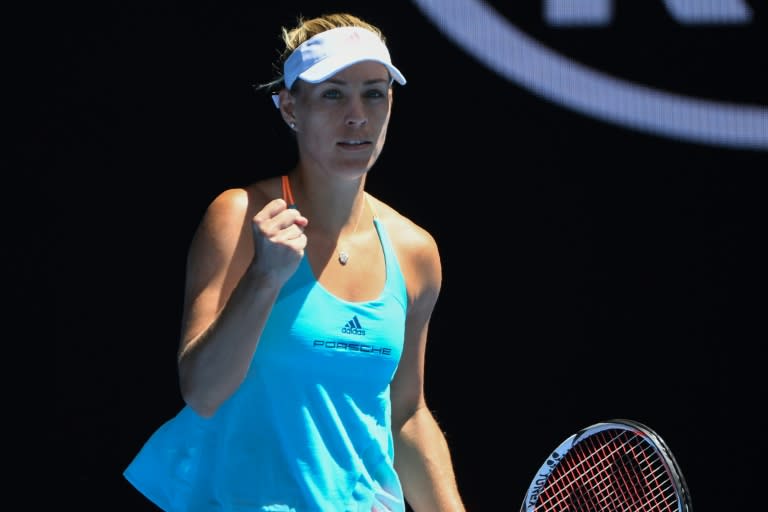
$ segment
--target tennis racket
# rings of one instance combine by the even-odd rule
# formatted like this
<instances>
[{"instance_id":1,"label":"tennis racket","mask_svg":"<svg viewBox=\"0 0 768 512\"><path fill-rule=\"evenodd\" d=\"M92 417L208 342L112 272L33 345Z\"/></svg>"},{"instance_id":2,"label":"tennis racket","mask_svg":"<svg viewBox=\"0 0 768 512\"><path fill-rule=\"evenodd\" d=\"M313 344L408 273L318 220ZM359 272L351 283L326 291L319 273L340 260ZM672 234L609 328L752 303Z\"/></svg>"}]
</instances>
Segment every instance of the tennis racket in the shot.
<instances>
[{"instance_id":1,"label":"tennis racket","mask_svg":"<svg viewBox=\"0 0 768 512\"><path fill-rule=\"evenodd\" d=\"M574 434L560 444L549 456L534 477L519 512L606 512L611 511L642 512L692 512L690 493L682 473L671 452L658 434L639 422L622 418L594 424Z\"/></svg>"}]
</instances>

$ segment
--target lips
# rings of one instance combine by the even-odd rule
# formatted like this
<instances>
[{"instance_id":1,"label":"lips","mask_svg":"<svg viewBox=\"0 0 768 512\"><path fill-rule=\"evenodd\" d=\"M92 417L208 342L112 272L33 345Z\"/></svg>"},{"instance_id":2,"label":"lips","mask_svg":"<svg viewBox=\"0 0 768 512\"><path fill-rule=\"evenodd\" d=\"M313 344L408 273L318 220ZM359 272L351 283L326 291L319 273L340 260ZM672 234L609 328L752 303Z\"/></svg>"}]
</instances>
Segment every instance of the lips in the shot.
<instances>
[{"instance_id":1,"label":"lips","mask_svg":"<svg viewBox=\"0 0 768 512\"><path fill-rule=\"evenodd\" d=\"M366 147L371 144L369 141L361 140L349 140L343 141L338 142L338 145L349 148L361 148Z\"/></svg>"}]
</instances>

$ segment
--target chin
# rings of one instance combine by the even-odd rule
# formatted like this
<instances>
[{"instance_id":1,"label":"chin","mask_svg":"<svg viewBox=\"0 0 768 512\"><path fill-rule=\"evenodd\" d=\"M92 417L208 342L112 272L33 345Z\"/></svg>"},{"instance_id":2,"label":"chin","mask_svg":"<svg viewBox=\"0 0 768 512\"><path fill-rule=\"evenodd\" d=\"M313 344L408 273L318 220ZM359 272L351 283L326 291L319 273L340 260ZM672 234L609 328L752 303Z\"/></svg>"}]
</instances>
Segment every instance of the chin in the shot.
<instances>
[{"instance_id":1,"label":"chin","mask_svg":"<svg viewBox=\"0 0 768 512\"><path fill-rule=\"evenodd\" d=\"M348 175L359 175L367 173L372 168L376 161L375 159L368 158L364 159L346 159L341 162L337 162L335 167L341 172Z\"/></svg>"}]
</instances>

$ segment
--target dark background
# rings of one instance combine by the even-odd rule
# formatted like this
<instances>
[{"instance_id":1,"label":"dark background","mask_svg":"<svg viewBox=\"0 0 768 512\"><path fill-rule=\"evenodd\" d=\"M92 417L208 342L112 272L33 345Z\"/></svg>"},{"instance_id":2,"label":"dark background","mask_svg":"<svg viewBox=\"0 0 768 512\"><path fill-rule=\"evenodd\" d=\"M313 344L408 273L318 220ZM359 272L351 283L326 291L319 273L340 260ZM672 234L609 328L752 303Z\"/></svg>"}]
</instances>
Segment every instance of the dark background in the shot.
<instances>
[{"instance_id":1,"label":"dark background","mask_svg":"<svg viewBox=\"0 0 768 512\"><path fill-rule=\"evenodd\" d=\"M766 424L764 268L766 151L684 142L605 123L556 105L493 73L450 41L409 0L383 2L118 2L59 6L30 14L41 37L27 36L27 50L41 59L19 59L27 71L42 72L29 86L44 122L24 124L34 142L18 146L30 162L45 165L33 178L47 194L27 217L44 226L43 233L21 230L12 251L27 263L21 270L45 276L54 300L54 395L57 418L46 434L58 452L42 498L79 510L151 510L120 474L149 435L181 407L175 365L187 244L207 204L220 190L283 172L294 162L294 143L268 97L254 92L251 84L271 80L281 25L292 25L297 16L348 9L384 29L394 61L410 82L397 90L386 149L369 176L368 189L431 231L441 247L445 286L433 318L427 366L427 399L448 436L459 483L469 510L517 510L531 478L554 446L578 429L601 420L624 416L647 424L665 438L686 475L697 511L752 510L760 506ZM764 3L751 2L755 17L748 26L680 26L667 15L661 2L617 2L614 20L604 28L553 28L542 21L539 2L496 2L506 18L541 42L579 62L629 80L693 96L766 106L768 99L764 57L768 13ZM22 286L19 297L25 303L34 297ZM31 326L49 321L33 314Z\"/></svg>"}]
</instances>

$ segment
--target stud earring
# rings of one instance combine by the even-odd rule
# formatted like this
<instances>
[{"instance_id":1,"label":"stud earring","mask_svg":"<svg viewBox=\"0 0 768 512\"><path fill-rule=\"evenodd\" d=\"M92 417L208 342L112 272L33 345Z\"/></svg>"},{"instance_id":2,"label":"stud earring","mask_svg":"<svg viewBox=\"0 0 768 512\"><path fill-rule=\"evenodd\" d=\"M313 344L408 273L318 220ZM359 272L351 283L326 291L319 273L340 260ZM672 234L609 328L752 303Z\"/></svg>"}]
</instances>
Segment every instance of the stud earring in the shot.
<instances>
[{"instance_id":1,"label":"stud earring","mask_svg":"<svg viewBox=\"0 0 768 512\"><path fill-rule=\"evenodd\" d=\"M296 130L296 123L291 121L289 125L291 129Z\"/></svg>"}]
</instances>

